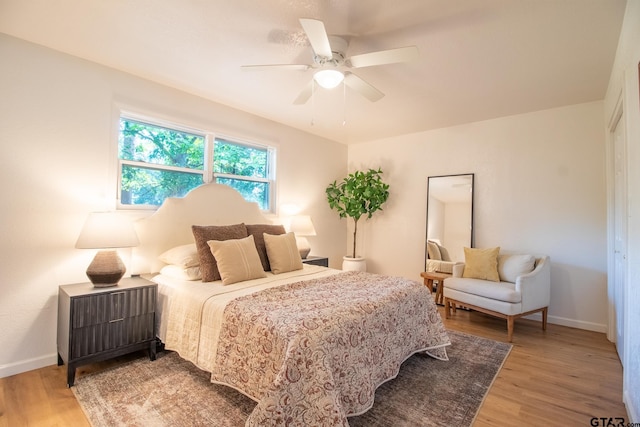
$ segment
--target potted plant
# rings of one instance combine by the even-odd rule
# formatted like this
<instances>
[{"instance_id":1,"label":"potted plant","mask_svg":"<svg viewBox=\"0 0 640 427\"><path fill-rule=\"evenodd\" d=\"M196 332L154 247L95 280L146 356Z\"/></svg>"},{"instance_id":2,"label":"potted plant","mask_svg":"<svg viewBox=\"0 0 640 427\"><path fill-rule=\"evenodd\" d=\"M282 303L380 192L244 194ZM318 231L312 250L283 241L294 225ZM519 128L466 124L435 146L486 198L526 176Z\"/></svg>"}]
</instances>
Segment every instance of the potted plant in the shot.
<instances>
[{"instance_id":1,"label":"potted plant","mask_svg":"<svg viewBox=\"0 0 640 427\"><path fill-rule=\"evenodd\" d=\"M370 219L376 211L381 210L389 195L389 185L382 181L382 170L370 169L366 172L358 171L351 173L339 183L335 181L326 188L327 199L331 209L335 209L341 218L349 217L354 219L353 246L352 256L344 256L343 270L358 270L363 271L367 268L364 257L357 257L356 247L358 226L358 222L363 215Z\"/></svg>"}]
</instances>

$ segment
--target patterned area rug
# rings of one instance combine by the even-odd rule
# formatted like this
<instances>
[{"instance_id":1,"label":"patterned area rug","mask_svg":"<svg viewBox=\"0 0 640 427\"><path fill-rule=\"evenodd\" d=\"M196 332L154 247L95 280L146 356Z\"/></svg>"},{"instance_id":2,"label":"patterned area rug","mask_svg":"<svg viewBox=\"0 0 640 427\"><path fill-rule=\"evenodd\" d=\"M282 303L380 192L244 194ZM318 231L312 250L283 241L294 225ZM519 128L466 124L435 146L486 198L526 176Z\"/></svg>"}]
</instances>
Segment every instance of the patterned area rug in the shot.
<instances>
[{"instance_id":1,"label":"patterned area rug","mask_svg":"<svg viewBox=\"0 0 640 427\"><path fill-rule=\"evenodd\" d=\"M232 388L209 383L209 375L172 352L161 352L153 363L145 356L99 372L79 376L72 389L92 426L242 426L256 403ZM350 427L393 426L471 426L486 394L511 350L512 345L448 330L452 345L447 350L450 361L439 361L427 356L415 355L406 360L397 377L377 388L374 407L362 415L349 418Z\"/></svg>"}]
</instances>

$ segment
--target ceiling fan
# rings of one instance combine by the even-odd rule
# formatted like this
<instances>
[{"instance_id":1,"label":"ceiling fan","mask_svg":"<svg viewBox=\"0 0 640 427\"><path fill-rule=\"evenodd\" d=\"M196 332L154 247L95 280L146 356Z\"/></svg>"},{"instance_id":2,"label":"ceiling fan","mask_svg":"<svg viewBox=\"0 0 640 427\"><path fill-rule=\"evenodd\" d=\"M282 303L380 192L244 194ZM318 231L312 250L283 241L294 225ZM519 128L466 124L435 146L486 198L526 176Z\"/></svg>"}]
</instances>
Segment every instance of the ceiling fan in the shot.
<instances>
[{"instance_id":1,"label":"ceiling fan","mask_svg":"<svg viewBox=\"0 0 640 427\"><path fill-rule=\"evenodd\" d=\"M410 61L418 57L418 50L416 46L410 46L356 55L349 57L345 55L349 42L340 37L327 35L323 22L319 20L302 18L299 21L308 38L314 53L313 64L283 64L261 65L243 65L243 69L280 69L301 70L316 69L313 78L297 97L293 104L305 104L313 94L316 84L324 88L329 89L336 87L343 81L346 86L354 90L369 100L374 102L384 97L384 93L349 71L342 71L346 68L359 68Z\"/></svg>"}]
</instances>

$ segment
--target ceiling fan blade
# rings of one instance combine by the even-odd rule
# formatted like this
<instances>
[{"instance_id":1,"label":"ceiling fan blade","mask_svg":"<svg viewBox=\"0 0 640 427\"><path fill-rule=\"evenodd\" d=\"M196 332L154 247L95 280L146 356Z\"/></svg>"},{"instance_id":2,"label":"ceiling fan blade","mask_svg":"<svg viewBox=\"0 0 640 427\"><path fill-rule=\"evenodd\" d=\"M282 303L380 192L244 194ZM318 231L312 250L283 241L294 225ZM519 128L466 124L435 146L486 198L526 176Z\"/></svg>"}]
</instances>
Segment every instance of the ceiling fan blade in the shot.
<instances>
[{"instance_id":1,"label":"ceiling fan blade","mask_svg":"<svg viewBox=\"0 0 640 427\"><path fill-rule=\"evenodd\" d=\"M241 68L248 71L255 70L281 69L299 70L304 71L312 67L306 64L267 64L265 65L242 65Z\"/></svg>"},{"instance_id":2,"label":"ceiling fan blade","mask_svg":"<svg viewBox=\"0 0 640 427\"><path fill-rule=\"evenodd\" d=\"M380 91L363 80L359 77L352 73L346 72L348 73L344 73L344 83L349 87L357 92L372 102L376 102L384 97L384 93L380 92Z\"/></svg>"},{"instance_id":3,"label":"ceiling fan blade","mask_svg":"<svg viewBox=\"0 0 640 427\"><path fill-rule=\"evenodd\" d=\"M301 18L299 21L307 36L315 54L321 57L330 58L333 56L327 33L326 32L323 22L318 20L313 19Z\"/></svg>"},{"instance_id":4,"label":"ceiling fan blade","mask_svg":"<svg viewBox=\"0 0 640 427\"><path fill-rule=\"evenodd\" d=\"M418 48L414 46L405 47L374 52L352 56L349 60L350 63L353 68L358 68L379 65L410 61L418 58Z\"/></svg>"},{"instance_id":5,"label":"ceiling fan blade","mask_svg":"<svg viewBox=\"0 0 640 427\"><path fill-rule=\"evenodd\" d=\"M352 73L345 73L344 84L359 93L363 96L368 99L372 102L376 102L386 95L359 77Z\"/></svg>"},{"instance_id":6,"label":"ceiling fan blade","mask_svg":"<svg viewBox=\"0 0 640 427\"><path fill-rule=\"evenodd\" d=\"M300 93L296 99L294 101L294 105L302 105L306 103L311 97L315 88L315 86L313 82L313 80L311 80Z\"/></svg>"}]
</instances>

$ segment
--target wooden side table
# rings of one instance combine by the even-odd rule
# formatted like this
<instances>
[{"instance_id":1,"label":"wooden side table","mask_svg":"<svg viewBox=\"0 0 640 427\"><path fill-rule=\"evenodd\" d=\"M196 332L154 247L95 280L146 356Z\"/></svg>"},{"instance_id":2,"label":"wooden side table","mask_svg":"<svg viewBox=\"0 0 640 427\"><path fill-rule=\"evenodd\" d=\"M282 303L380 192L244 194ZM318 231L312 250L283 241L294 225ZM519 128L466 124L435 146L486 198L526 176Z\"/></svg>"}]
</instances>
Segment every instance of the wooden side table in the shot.
<instances>
[{"instance_id":1,"label":"wooden side table","mask_svg":"<svg viewBox=\"0 0 640 427\"><path fill-rule=\"evenodd\" d=\"M437 283L435 299L436 304L443 305L443 283L445 278L452 277L452 274L436 272L422 272L420 274L424 281L424 285L428 287L431 292L433 289L434 280Z\"/></svg>"}]
</instances>

